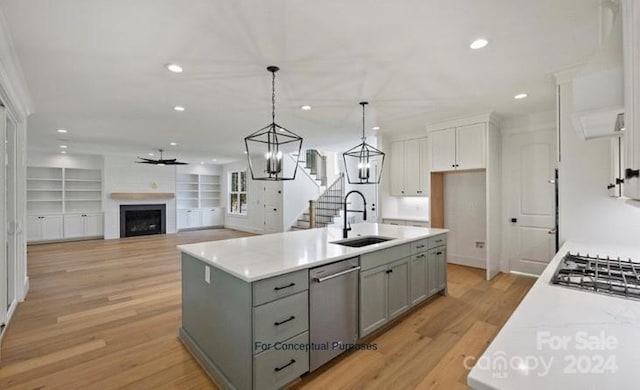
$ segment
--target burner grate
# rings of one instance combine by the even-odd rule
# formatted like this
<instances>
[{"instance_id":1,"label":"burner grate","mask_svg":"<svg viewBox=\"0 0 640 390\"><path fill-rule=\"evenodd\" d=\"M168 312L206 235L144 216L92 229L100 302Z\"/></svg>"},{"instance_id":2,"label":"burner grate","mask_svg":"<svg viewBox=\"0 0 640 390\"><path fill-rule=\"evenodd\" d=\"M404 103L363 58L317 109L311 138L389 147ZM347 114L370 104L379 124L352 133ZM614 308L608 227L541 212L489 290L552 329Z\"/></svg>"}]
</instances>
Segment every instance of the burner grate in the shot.
<instances>
[{"instance_id":1,"label":"burner grate","mask_svg":"<svg viewBox=\"0 0 640 390\"><path fill-rule=\"evenodd\" d=\"M587 255L583 256L579 253L575 254L567 253L561 261L555 273L552 278L551 283L564 286L606 294L640 300L640 263L634 262L630 259L626 260L618 258L617 259L594 257Z\"/></svg>"}]
</instances>

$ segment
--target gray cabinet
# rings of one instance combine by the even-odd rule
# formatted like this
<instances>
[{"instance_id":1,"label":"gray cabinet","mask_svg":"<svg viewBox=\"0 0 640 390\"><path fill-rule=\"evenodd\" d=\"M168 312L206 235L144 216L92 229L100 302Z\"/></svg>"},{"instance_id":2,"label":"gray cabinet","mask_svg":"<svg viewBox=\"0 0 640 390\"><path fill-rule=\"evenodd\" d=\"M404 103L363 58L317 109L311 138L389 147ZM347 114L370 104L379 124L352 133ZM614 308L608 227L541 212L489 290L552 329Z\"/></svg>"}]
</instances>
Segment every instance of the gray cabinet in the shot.
<instances>
[{"instance_id":1,"label":"gray cabinet","mask_svg":"<svg viewBox=\"0 0 640 390\"><path fill-rule=\"evenodd\" d=\"M446 255L446 246L441 246L429 250L427 256L427 262L428 296L431 296L445 289L446 287L446 270L447 266Z\"/></svg>"},{"instance_id":2,"label":"gray cabinet","mask_svg":"<svg viewBox=\"0 0 640 390\"><path fill-rule=\"evenodd\" d=\"M427 298L427 288L428 284L427 277L427 253L420 253L411 257L410 269L411 281L411 305L417 304Z\"/></svg>"},{"instance_id":3,"label":"gray cabinet","mask_svg":"<svg viewBox=\"0 0 640 390\"><path fill-rule=\"evenodd\" d=\"M437 286L438 292L446 288L447 276L447 268L446 251L446 247L436 247L437 269Z\"/></svg>"},{"instance_id":4,"label":"gray cabinet","mask_svg":"<svg viewBox=\"0 0 640 390\"><path fill-rule=\"evenodd\" d=\"M409 276L410 258L405 258L392 263L361 272L360 315L360 339L409 309L410 305Z\"/></svg>"},{"instance_id":5,"label":"gray cabinet","mask_svg":"<svg viewBox=\"0 0 640 390\"><path fill-rule=\"evenodd\" d=\"M409 294L409 266L410 258L407 258L390 264L386 272L388 276L388 315L389 319L392 319L408 310L410 305Z\"/></svg>"},{"instance_id":6,"label":"gray cabinet","mask_svg":"<svg viewBox=\"0 0 640 390\"><path fill-rule=\"evenodd\" d=\"M360 286L361 290L360 297L360 338L383 325L388 321L387 282L387 266L385 265L365 271L360 274Z\"/></svg>"}]
</instances>

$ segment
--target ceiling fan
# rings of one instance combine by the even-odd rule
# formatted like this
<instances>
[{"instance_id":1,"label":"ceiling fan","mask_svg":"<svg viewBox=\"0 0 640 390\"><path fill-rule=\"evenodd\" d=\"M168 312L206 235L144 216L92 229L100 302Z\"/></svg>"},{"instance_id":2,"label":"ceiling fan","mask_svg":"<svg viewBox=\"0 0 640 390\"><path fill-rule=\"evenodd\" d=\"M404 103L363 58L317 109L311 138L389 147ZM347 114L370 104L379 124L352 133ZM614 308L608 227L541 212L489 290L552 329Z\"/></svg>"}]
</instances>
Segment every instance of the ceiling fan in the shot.
<instances>
[{"instance_id":1,"label":"ceiling fan","mask_svg":"<svg viewBox=\"0 0 640 390\"><path fill-rule=\"evenodd\" d=\"M137 158L142 161L136 161L136 163L140 163L147 164L162 166L169 165L188 165L188 163L176 161L178 159L163 159L163 149L157 149L160 153L160 158L158 159L151 159L147 158L137 157Z\"/></svg>"}]
</instances>

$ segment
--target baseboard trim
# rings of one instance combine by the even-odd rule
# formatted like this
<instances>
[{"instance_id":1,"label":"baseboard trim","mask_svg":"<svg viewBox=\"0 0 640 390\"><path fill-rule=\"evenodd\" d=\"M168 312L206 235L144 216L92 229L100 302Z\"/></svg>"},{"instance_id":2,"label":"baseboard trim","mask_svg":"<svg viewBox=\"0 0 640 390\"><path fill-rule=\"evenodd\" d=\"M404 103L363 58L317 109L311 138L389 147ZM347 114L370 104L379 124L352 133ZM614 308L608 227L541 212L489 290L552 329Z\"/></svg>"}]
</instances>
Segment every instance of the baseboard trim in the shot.
<instances>
[{"instance_id":1,"label":"baseboard trim","mask_svg":"<svg viewBox=\"0 0 640 390\"><path fill-rule=\"evenodd\" d=\"M509 273L516 275L528 277L534 278L536 279L540 277L540 275L533 274L517 271L509 271Z\"/></svg>"},{"instance_id":2,"label":"baseboard trim","mask_svg":"<svg viewBox=\"0 0 640 390\"><path fill-rule=\"evenodd\" d=\"M199 347L184 328L180 327L178 334L178 338L199 364L215 384L221 388L227 390L237 390L227 379L224 375L206 355Z\"/></svg>"},{"instance_id":3,"label":"baseboard trim","mask_svg":"<svg viewBox=\"0 0 640 390\"><path fill-rule=\"evenodd\" d=\"M470 267L482 269L486 269L486 259L459 256L448 254L447 258L447 262L453 264L461 265Z\"/></svg>"},{"instance_id":4,"label":"baseboard trim","mask_svg":"<svg viewBox=\"0 0 640 390\"><path fill-rule=\"evenodd\" d=\"M92 236L88 237L65 238L53 240L32 241L27 243L28 246L33 245L48 244L53 243L70 242L81 241L94 240L98 240L105 239L105 237L103 236Z\"/></svg>"},{"instance_id":5,"label":"baseboard trim","mask_svg":"<svg viewBox=\"0 0 640 390\"><path fill-rule=\"evenodd\" d=\"M26 298L30 288L30 280L28 276L26 276L24 281L23 288L23 293L21 298L19 301L19 302L23 302Z\"/></svg>"},{"instance_id":6,"label":"baseboard trim","mask_svg":"<svg viewBox=\"0 0 640 390\"><path fill-rule=\"evenodd\" d=\"M248 228L231 224L226 224L225 223L224 228L229 229L256 234L263 234L263 231L257 231L257 229Z\"/></svg>"}]
</instances>

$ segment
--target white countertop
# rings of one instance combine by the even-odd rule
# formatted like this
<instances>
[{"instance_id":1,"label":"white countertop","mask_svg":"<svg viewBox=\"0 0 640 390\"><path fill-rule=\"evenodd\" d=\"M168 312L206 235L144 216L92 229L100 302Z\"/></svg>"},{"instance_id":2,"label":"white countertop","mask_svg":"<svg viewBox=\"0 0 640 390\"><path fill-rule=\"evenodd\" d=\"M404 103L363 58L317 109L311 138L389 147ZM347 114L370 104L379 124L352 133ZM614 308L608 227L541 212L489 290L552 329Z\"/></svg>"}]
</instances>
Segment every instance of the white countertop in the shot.
<instances>
[{"instance_id":1,"label":"white countertop","mask_svg":"<svg viewBox=\"0 0 640 390\"><path fill-rule=\"evenodd\" d=\"M610 296L553 285L550 281L561 259L567 252L594 255L627 258L640 262L640 247L611 247L568 242L564 245L540 277L476 364L466 380L473 389L612 389L637 388L640 375L640 301Z\"/></svg>"},{"instance_id":2,"label":"white countertop","mask_svg":"<svg viewBox=\"0 0 640 390\"><path fill-rule=\"evenodd\" d=\"M393 240L360 248L354 248L330 243L342 239L342 229L332 227L288 232L177 246L181 251L248 282L252 282L301 269L307 269L339 260L433 236L447 232L449 230L371 223L352 224L352 229L349 233L349 239L359 236L378 235L393 238Z\"/></svg>"}]
</instances>

